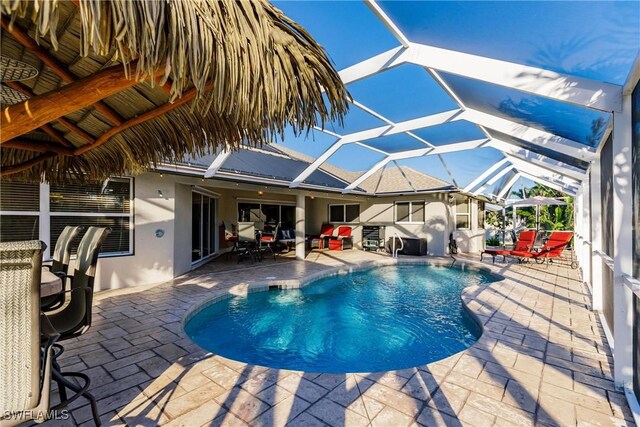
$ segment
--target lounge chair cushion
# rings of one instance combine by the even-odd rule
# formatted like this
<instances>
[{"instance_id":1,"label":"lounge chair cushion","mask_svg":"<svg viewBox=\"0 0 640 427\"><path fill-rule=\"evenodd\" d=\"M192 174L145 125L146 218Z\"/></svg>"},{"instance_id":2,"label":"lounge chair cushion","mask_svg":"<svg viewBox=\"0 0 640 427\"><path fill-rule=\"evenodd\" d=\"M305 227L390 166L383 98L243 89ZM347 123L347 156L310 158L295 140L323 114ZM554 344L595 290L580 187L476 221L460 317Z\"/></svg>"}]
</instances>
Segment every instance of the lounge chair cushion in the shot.
<instances>
[{"instance_id":1,"label":"lounge chair cushion","mask_svg":"<svg viewBox=\"0 0 640 427\"><path fill-rule=\"evenodd\" d=\"M331 224L323 224L321 228L320 235L321 238L330 237L333 235L334 231L334 226Z\"/></svg>"},{"instance_id":2,"label":"lounge chair cushion","mask_svg":"<svg viewBox=\"0 0 640 427\"><path fill-rule=\"evenodd\" d=\"M348 226L339 226L337 229L336 234L336 238L340 240L347 238L350 238L352 233L352 228Z\"/></svg>"}]
</instances>

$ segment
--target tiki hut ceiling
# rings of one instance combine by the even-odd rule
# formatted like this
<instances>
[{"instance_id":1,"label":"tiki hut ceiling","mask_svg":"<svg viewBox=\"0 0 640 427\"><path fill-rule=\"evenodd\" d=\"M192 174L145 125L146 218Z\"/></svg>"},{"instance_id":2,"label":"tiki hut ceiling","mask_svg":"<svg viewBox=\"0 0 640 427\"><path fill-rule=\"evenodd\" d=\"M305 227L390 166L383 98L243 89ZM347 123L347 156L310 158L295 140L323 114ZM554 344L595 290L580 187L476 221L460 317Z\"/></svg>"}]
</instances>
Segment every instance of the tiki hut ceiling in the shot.
<instances>
[{"instance_id":1,"label":"tiki hut ceiling","mask_svg":"<svg viewBox=\"0 0 640 427\"><path fill-rule=\"evenodd\" d=\"M2 115L1 156L2 176L14 179L61 181L80 179L101 179L116 174L136 173L160 162L180 160L187 154L202 155L220 148L233 150L243 144L256 145L276 141L287 125L302 133L327 121L340 120L347 110L348 93L321 46L302 28L265 0L240 2L223 0L175 1L74 0L70 1L2 1Z\"/></svg>"}]
</instances>

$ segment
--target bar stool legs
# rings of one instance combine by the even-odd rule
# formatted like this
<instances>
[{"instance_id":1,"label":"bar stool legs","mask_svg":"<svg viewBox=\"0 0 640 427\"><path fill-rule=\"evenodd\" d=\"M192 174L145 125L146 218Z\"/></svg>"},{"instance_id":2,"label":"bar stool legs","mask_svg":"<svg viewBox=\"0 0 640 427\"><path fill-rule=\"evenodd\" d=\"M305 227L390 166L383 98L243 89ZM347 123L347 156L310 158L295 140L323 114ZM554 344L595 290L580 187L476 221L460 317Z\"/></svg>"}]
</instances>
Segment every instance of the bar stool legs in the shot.
<instances>
[{"instance_id":1,"label":"bar stool legs","mask_svg":"<svg viewBox=\"0 0 640 427\"><path fill-rule=\"evenodd\" d=\"M64 352L64 348L58 344L54 344L54 354L52 362L52 378L57 384L60 397L60 403L50 409L55 411L66 408L74 401L81 396L87 399L90 404L93 417L95 424L99 427L101 424L95 398L88 390L90 386L90 378L85 374L77 372L62 372L56 358ZM70 377L81 380L81 386L68 379ZM71 390L74 394L69 398L67 394L67 389Z\"/></svg>"}]
</instances>

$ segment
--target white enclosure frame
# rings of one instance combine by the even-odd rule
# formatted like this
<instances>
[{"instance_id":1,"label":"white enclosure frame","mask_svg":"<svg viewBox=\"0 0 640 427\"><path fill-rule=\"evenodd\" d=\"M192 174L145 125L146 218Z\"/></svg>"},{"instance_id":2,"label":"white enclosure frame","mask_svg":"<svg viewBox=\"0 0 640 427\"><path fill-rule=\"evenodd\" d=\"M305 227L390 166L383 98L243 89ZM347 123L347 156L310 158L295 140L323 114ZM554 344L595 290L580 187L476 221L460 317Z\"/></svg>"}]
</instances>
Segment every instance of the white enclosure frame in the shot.
<instances>
[{"instance_id":1,"label":"white enclosure frame","mask_svg":"<svg viewBox=\"0 0 640 427\"><path fill-rule=\"evenodd\" d=\"M412 42L374 0L363 0L398 42L399 46L369 58L340 71L340 76L346 84L362 80L404 64L422 67L456 103L458 108L404 121L394 122L354 99L352 108L360 108L381 120L385 125L343 135L323 129L319 130L336 138L335 142L289 183L291 188L307 186L304 181L342 148L350 144L356 144L386 156L346 185L342 193L363 192L358 186L379 171L400 160L437 155L448 173L450 172L441 154L491 147L505 156L460 190L465 195L486 197L503 203L518 179L527 178L576 198L575 233L576 256L585 282L592 287L592 306L594 310L602 310L602 268L610 268L614 271L615 291L615 330L609 331L614 349L614 376L616 387L629 389L632 365L631 350L631 297L639 282L631 277L632 235L628 229L631 223L631 168L629 155L631 148L631 94L640 79L640 56L637 57L624 85L618 85L438 47ZM440 71L611 114L612 118L599 141L592 147L544 130L468 107L440 76ZM603 167L613 169L616 190L613 202L615 259L603 259L601 232L601 216L600 171ZM417 130L462 120L478 125L486 138L437 146L413 133ZM425 145L421 148L390 153L367 144L368 140L403 133ZM602 165L600 150L609 136L613 135L614 164ZM215 176L230 153L221 153L207 170L206 177ZM492 188L509 173L513 174L499 190ZM523 140L529 148L524 148L505 139ZM502 139L492 137L492 130L508 136ZM297 197L298 210L304 207L304 198ZM536 153L535 146L541 147L548 156ZM569 164L560 160L568 157L578 160ZM402 174L415 192L415 187L407 175ZM297 255L302 260L303 249L297 247ZM297 215L304 224L302 211ZM586 170L575 165L586 165Z\"/></svg>"}]
</instances>

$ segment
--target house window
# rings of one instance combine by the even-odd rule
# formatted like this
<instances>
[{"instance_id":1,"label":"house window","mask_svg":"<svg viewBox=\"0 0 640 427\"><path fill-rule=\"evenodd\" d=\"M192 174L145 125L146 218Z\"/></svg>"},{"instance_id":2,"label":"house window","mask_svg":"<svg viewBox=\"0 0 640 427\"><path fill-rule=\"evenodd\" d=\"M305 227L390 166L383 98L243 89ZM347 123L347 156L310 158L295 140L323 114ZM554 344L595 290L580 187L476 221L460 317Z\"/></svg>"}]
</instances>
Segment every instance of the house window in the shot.
<instances>
[{"instance_id":1,"label":"house window","mask_svg":"<svg viewBox=\"0 0 640 427\"><path fill-rule=\"evenodd\" d=\"M0 241L39 240L39 221L40 217L39 204L40 184L28 184L5 181L0 181Z\"/></svg>"},{"instance_id":2,"label":"house window","mask_svg":"<svg viewBox=\"0 0 640 427\"><path fill-rule=\"evenodd\" d=\"M455 199L456 207L455 205L456 225L457 229L470 229L470 199L467 197L458 197Z\"/></svg>"},{"instance_id":3,"label":"house window","mask_svg":"<svg viewBox=\"0 0 640 427\"><path fill-rule=\"evenodd\" d=\"M112 230L101 247L101 254L133 254L133 211L132 194L133 180L129 178L111 178L101 183L93 184L58 184L50 186L46 184L28 184L5 181L0 183L0 241L41 240L47 244L49 252L54 247L60 234L66 225L71 225L108 227ZM72 253L76 252L80 237L72 243Z\"/></svg>"},{"instance_id":4,"label":"house window","mask_svg":"<svg viewBox=\"0 0 640 427\"><path fill-rule=\"evenodd\" d=\"M49 190L50 212L50 242L56 242L60 234L66 225L80 225L86 229L91 226L102 227L107 227L111 230L104 242L101 249L101 254L131 254L133 250L133 238L132 190L132 178L110 178L101 183L89 184L52 184ZM76 239L72 245L72 253L76 252L80 239Z\"/></svg>"},{"instance_id":5,"label":"house window","mask_svg":"<svg viewBox=\"0 0 640 427\"><path fill-rule=\"evenodd\" d=\"M360 204L341 204L337 205L329 205L329 223L355 223L359 222L360 208Z\"/></svg>"},{"instance_id":6,"label":"house window","mask_svg":"<svg viewBox=\"0 0 640 427\"><path fill-rule=\"evenodd\" d=\"M396 223L424 223L425 219L425 201L413 201L409 202L395 202Z\"/></svg>"},{"instance_id":7,"label":"house window","mask_svg":"<svg viewBox=\"0 0 640 427\"><path fill-rule=\"evenodd\" d=\"M282 228L288 229L294 227L295 219L295 206L273 203L243 202L238 202L238 222L249 222L260 223L268 227L275 228L279 223Z\"/></svg>"},{"instance_id":8,"label":"house window","mask_svg":"<svg viewBox=\"0 0 640 427\"><path fill-rule=\"evenodd\" d=\"M477 225L479 229L483 229L485 226L485 217L486 213L485 206L485 202L481 201L478 201L478 208L477 215L478 213L477 221Z\"/></svg>"}]
</instances>

